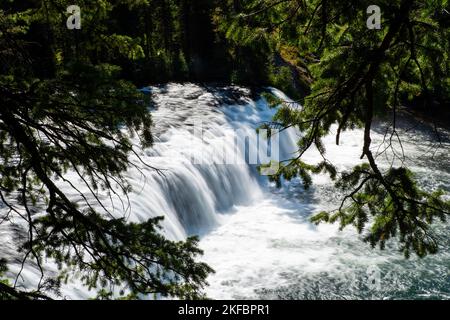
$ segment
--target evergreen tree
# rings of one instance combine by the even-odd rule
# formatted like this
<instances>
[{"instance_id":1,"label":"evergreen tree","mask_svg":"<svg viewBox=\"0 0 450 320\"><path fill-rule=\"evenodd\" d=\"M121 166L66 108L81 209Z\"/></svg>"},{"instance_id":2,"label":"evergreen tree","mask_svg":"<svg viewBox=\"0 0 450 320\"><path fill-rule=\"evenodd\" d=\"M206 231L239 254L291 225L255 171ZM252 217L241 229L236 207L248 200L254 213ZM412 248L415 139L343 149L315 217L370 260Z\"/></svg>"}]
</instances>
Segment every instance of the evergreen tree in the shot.
<instances>
[{"instance_id":1,"label":"evergreen tree","mask_svg":"<svg viewBox=\"0 0 450 320\"><path fill-rule=\"evenodd\" d=\"M382 9L384 27L380 30L370 30L366 25L367 16L366 11L373 1L343 1L325 0L299 1L293 0L271 1L240 1L240 13L222 21L222 26L229 38L252 43L262 38L276 50L292 47L296 49L297 59L306 63L314 79L310 95L304 98L304 107L300 109L271 97L273 105L282 104L273 121L267 125L281 129L296 127L305 134L298 144L300 148L297 156L281 164L279 173L271 178L279 183L283 177L288 180L299 175L307 188L311 183L310 173L329 172L332 178L337 179L336 186L347 193L339 209L334 212L323 212L311 219L316 223L338 221L342 228L352 224L360 232L366 231L365 239L374 247L378 245L383 248L388 240L394 237L400 241L402 251L407 257L413 252L422 257L438 250L438 242L430 226L437 220L445 220L450 211L449 202L444 200L444 191L427 192L419 187L413 173L404 166L381 171L371 150L371 131L374 115L392 113L391 134L387 138L391 147L394 140L400 139L396 127L396 117L399 106L423 104L430 109L447 106L450 100L449 82L450 60L450 4L446 0L438 1L376 1ZM364 128L364 145L361 157L367 159L368 163L355 168L351 171L338 176L335 168L326 158L322 138L330 133L330 126L337 123L336 144L340 143L340 135L345 129ZM304 163L301 156L314 145L325 160L317 166Z\"/></svg>"},{"instance_id":2,"label":"evergreen tree","mask_svg":"<svg viewBox=\"0 0 450 320\"><path fill-rule=\"evenodd\" d=\"M23 266L36 265L42 275L37 288L26 290L18 289L13 281L0 280L0 299L43 299L58 295L58 287L79 272L83 285L96 290L99 298L112 298L114 287L126 298L150 297L155 294L184 298L201 298L206 277L212 270L205 264L196 262L196 257L202 253L197 247L197 238L190 238L181 242L168 241L162 234L160 228L161 218L154 218L139 224L115 217L99 197L98 192L119 196L128 194L131 190L123 174L131 166L138 168L146 163L136 164L130 156L140 157L133 147L133 138L137 137L143 149L152 145L151 117L148 111L149 99L141 94L133 84L122 79L120 66L113 64L140 59L145 51L138 40L128 34L121 34L109 20L116 3L111 1L77 1L83 9L83 26L81 30L65 30L67 1L40 1L2 2L0 9L0 59L2 66L0 81L0 198L7 211L1 211L0 224L10 224L20 218L25 229L14 228L19 240L23 230L26 235L21 243L17 243ZM57 264L60 273L55 277L49 277L42 263L48 258ZM89 193L82 192L65 177L69 170L77 175ZM58 181L71 185L82 201L76 201L62 190ZM9 261L0 259L0 277L4 277Z\"/></svg>"},{"instance_id":3,"label":"evergreen tree","mask_svg":"<svg viewBox=\"0 0 450 320\"><path fill-rule=\"evenodd\" d=\"M126 195L131 191L123 172L131 166L142 167L129 159L139 156L132 145L136 136L144 149L152 145L151 118L147 108L150 98L139 93L137 85L169 81L204 81L217 80L255 86L274 85L303 102L303 109L294 108L289 103L267 96L272 105L282 105L270 125L280 129L296 127L304 133L297 157L281 163L279 172L271 178L277 182L299 176L307 187L311 185L311 173L328 172L346 194L339 209L334 212L323 212L313 218L314 222L339 222L342 228L353 224L371 245L383 248L389 239L397 238L406 257L414 252L421 257L437 251L439 245L431 227L436 220L445 220L450 210L443 191L427 192L418 186L413 173L404 166L381 170L371 150L371 127L375 116L390 113L392 117L390 134L385 138L392 143L400 139L397 130L397 116L400 106L431 111L448 108L450 100L450 3L446 0L409 1L405 0L377 0L383 15L382 30L369 30L366 25L368 7L373 1L301 0L229 0L223 1L189 0L75 0L82 9L82 29L66 29L67 9L75 1L59 0L9 0L0 2L0 201L8 209L0 221L3 226L19 216L26 228L25 240L19 243L23 266L35 263L43 276L38 287L29 291L20 290L11 281L0 280L0 298L46 299L78 270L84 284L97 290L99 298L112 298L111 286L128 289L120 294L131 299L151 294L200 299L210 267L195 260L201 254L195 237L182 242L167 241L160 233L160 217L138 225L113 217L96 193ZM337 145L344 130L364 128L362 157L368 162L340 175L326 157L322 139L334 124L338 124ZM90 194L78 192L82 202L76 202L61 190L58 181L68 182L64 176L69 170L77 174ZM319 165L306 164L301 157L313 145L325 157ZM51 279L41 266L47 257L57 262L60 273ZM0 278L4 278L9 262L0 257Z\"/></svg>"}]
</instances>

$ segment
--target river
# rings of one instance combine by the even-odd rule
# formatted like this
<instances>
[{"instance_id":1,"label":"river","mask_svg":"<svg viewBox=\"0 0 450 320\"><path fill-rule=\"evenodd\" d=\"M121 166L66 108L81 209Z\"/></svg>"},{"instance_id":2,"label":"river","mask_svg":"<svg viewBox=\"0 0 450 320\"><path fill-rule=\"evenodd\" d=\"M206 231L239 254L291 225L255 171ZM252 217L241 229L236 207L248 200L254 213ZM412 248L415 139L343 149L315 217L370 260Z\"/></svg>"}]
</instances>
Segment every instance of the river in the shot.
<instances>
[{"instance_id":1,"label":"river","mask_svg":"<svg viewBox=\"0 0 450 320\"><path fill-rule=\"evenodd\" d=\"M313 225L308 220L314 213L337 208L342 197L334 188L331 180L325 175L315 175L313 188L304 191L299 180L284 183L282 188L277 188L264 177L259 175L254 165L247 164L245 152L235 151L236 143L247 137L249 144L255 143L257 127L272 117L275 111L268 106L265 100L252 98L249 90L234 87L224 88L205 87L192 84L169 84L142 90L153 94L154 104L152 110L155 126L155 146L141 153L145 162L162 170L162 175L143 167L141 172L131 169L127 174L134 191L130 196L130 208L124 213L118 204L115 210L135 221L142 221L154 216L164 216L164 232L169 239L180 240L189 235L200 235L200 245L205 254L201 259L209 264L216 272L208 278L209 285L206 289L207 296L214 299L401 299L450 298L450 253L449 224L438 224L434 231L442 237L439 254L420 259L413 256L407 261L398 250L395 241L388 244L386 250L371 249L352 228L341 231L334 225ZM407 117L401 117L398 124L407 166L415 172L422 186L430 191L441 187L450 193L450 141L448 132L442 132L440 143L433 131L424 124ZM343 133L340 146L336 146L333 131L325 139L327 157L341 172L350 169L360 162L363 132L358 129ZM287 158L295 153L299 132L288 130L280 135L280 158ZM63 287L63 296L76 299L88 297L91 293L74 283ZM380 120L373 128L373 151L382 150L385 124ZM400 163L388 152L377 157L382 169ZM313 148L305 154L304 160L314 163L321 159ZM237 154L237 163L224 164L221 157L225 153ZM24 283L32 282L37 272L27 269L24 273ZM271 89L274 94L283 99L290 100L281 91ZM199 163L191 159L201 154L203 161ZM400 145L394 143L397 153L401 150Z\"/></svg>"}]
</instances>

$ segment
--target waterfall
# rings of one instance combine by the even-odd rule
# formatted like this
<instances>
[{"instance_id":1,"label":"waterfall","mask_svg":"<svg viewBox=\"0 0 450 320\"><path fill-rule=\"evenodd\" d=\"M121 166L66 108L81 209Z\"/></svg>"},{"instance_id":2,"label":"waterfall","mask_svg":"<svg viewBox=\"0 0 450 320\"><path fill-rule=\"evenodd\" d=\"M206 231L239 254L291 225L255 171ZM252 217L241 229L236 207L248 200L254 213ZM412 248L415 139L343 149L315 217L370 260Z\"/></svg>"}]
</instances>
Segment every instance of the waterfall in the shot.
<instances>
[{"instance_id":1,"label":"waterfall","mask_svg":"<svg viewBox=\"0 0 450 320\"><path fill-rule=\"evenodd\" d=\"M155 124L154 134L156 139L154 146L143 155L143 160L152 166L162 170L162 174L148 169L144 171L146 185L142 186L142 177L135 171L129 172L128 178L135 190L141 190L131 195L132 217L142 221L153 216L165 216L164 229L169 238L181 239L188 235L203 234L217 223L221 216L237 205L251 204L258 198L262 197L262 188L267 181L258 174L256 166L248 164L248 149L256 145L256 130L263 122L271 120L275 110L270 108L264 100L254 101L250 99L248 90L237 88L210 89L191 84L168 84L163 86L142 89L153 96L154 106L151 111ZM293 132L286 131L280 139L280 156L286 157L295 151L295 142L297 138ZM232 163L225 163L224 155L234 155L236 161ZM202 162L197 162L195 157L202 154ZM201 137L194 131L198 129L200 123ZM283 96L282 92L272 89L276 94ZM248 144L243 143L246 137Z\"/></svg>"},{"instance_id":2,"label":"waterfall","mask_svg":"<svg viewBox=\"0 0 450 320\"><path fill-rule=\"evenodd\" d=\"M151 109L154 122L154 146L145 150L136 149L141 159L159 172L143 165L128 170L126 176L132 188L128 201L116 198L108 207L116 216L125 215L130 221L141 222L153 217L164 216L163 232L171 240L181 240L190 235L201 235L200 247L205 251L203 260L217 271L209 279L208 296L212 298L329 299L450 297L450 285L447 279L450 261L450 243L448 239L448 224L440 225L435 229L443 240L440 254L422 260L414 258L406 261L397 251L394 243L389 243L387 251L372 250L351 228L339 233L338 226L330 225L314 226L309 221L310 216L322 210L332 210L338 207L342 198L326 175L315 175L313 187L306 192L297 178L278 189L259 173L250 149L261 142L255 130L264 123L271 120L276 110L270 108L264 99L254 99L249 90L238 87L217 88L192 84L168 84L141 89L144 93L151 94L153 102ZM446 131L437 142L425 125L398 116L397 129L403 141L401 148L405 151L405 163L416 173L420 184L428 190L443 188L449 193L450 180L449 159L450 134ZM363 133L360 128L342 133L340 146L335 145L336 126L332 126L330 133L323 142L327 150L326 157L342 172L360 163ZM383 123L376 123L372 130L373 150L380 168L384 170L393 165L401 165L398 159L387 154L380 155L376 152L383 146L386 127ZM289 159L295 154L300 133L294 130L279 132L279 160ZM62 287L63 296L70 298L86 298L93 294L75 281ZM1 257L14 256L15 241L10 232L0 229ZM22 273L21 283L32 287L40 277L36 268L28 267ZM370 270L377 270L381 287L376 290L368 284L367 277ZM303 160L310 163L323 161L317 151L312 148L304 155ZM76 174L67 174L66 178L72 181L81 192L88 194ZM65 193L75 199L77 193L68 185L60 185ZM282 100L290 101L288 97L276 89L268 89ZM265 149L257 149L257 159L264 158ZM11 267L11 274L17 273L21 267L17 264ZM138 158L131 158L139 165ZM105 203L110 199L104 194ZM49 263L49 270L56 269ZM234 162L228 162L230 154ZM401 147L394 141L394 147Z\"/></svg>"}]
</instances>

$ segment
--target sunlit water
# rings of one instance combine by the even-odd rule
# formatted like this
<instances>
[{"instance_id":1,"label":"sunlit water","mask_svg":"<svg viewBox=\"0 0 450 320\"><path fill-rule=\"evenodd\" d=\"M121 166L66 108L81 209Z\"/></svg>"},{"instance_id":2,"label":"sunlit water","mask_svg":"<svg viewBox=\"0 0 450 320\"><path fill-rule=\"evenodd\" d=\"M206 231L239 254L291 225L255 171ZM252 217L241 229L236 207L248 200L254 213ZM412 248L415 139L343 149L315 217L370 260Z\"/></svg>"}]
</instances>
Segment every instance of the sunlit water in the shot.
<instances>
[{"instance_id":1,"label":"sunlit water","mask_svg":"<svg viewBox=\"0 0 450 320\"><path fill-rule=\"evenodd\" d=\"M244 164L245 154L238 150L237 157L241 163L231 165L220 164L220 156L232 150L235 142L250 136L250 143L254 143L255 129L273 116L275 110L269 108L264 100L252 100L247 90L239 88L207 88L189 84L170 84L143 90L152 94L155 102L152 112L155 124L155 147L140 153L144 161L162 170L161 176L144 166L141 171L131 169L127 175L134 190L130 197L130 208L115 199L111 209L118 215L125 215L132 221L142 221L155 216L165 216L164 233L171 239L179 240L193 234L201 235L200 245L206 254L201 258L217 271L209 277L206 292L210 298L285 299L450 298L450 246L448 225L436 226L436 232L442 236L440 253L420 260L414 257L405 261L394 242L384 251L372 249L351 228L340 232L336 226L330 225L313 226L309 221L310 216L320 211L336 209L342 196L337 193L328 177L322 175L314 177L314 186L306 192L297 180L284 184L283 188L277 189L257 173L255 167ZM422 185L428 190L440 188L450 191L449 144L448 133L442 133L441 144L431 130L415 121L402 119L399 124L406 164L416 173ZM359 163L363 131L355 130L342 135L340 146L336 146L333 131L326 139L327 157L341 172ZM299 133L287 130L281 135L280 152L282 159L294 155ZM62 289L65 298L85 298L93 295L75 281ZM8 232L2 230L2 255L13 256L14 240ZM373 129L373 151L377 152L385 133L385 127L380 122ZM35 283L38 276L37 270L28 267L22 274L21 282L25 285ZM378 158L384 169L392 163L392 151ZM322 159L312 150L305 155L304 160L314 163ZM195 133L194 125L203 124L203 143ZM204 163L197 164L191 159L202 152ZM273 89L273 93L284 99L289 100L283 93ZM61 184L67 193L75 195L71 187ZM82 188L76 176L68 175L70 179ZM13 275L20 269L17 263L9 274ZM393 142L397 153L401 153L400 144Z\"/></svg>"},{"instance_id":2,"label":"sunlit water","mask_svg":"<svg viewBox=\"0 0 450 320\"><path fill-rule=\"evenodd\" d=\"M203 238L201 244L206 253L205 260L216 269L217 273L209 278L210 286L207 291L210 297L230 299L405 299L450 298L450 257L448 236L449 226L436 227L436 231L441 237L440 254L420 259L413 257L406 261L393 242L382 252L361 241L361 237L351 228L340 233L336 226L330 225L313 226L308 220L314 213L338 208L343 195L337 194L328 177L320 176L314 179L312 190L306 191L293 182L282 190L267 188L263 198L252 206L240 206L215 230ZM449 191L450 179L447 155L443 149L433 160L425 160L430 154L427 148L418 146L423 143L422 137L407 136L404 147L409 156L410 168L416 172L423 185L430 189L441 187ZM329 147L328 158L342 169L353 167L361 152L360 142L363 132L357 131L344 135L341 147L334 147L332 137L325 143ZM382 135L374 133L375 142L381 141ZM314 160L316 155L312 153L305 157Z\"/></svg>"}]
</instances>

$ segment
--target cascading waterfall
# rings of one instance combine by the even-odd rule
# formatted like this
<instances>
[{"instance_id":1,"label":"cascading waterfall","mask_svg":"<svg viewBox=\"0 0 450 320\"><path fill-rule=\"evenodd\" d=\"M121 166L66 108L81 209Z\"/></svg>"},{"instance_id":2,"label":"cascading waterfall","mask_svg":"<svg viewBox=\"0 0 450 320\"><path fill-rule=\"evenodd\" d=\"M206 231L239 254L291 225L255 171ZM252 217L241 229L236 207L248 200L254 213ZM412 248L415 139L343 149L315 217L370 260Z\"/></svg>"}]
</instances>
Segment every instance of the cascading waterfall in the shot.
<instances>
[{"instance_id":1,"label":"cascading waterfall","mask_svg":"<svg viewBox=\"0 0 450 320\"><path fill-rule=\"evenodd\" d=\"M275 111L269 108L263 100L256 102L243 98L249 94L246 90L237 88L227 88L220 90L208 89L193 85L168 84L163 86L143 89L151 92L156 106L152 112L156 126L154 131L156 142L153 148L147 151L144 161L162 171L161 175L150 170L145 172L146 182L144 188L137 174L132 172L129 177L134 189L142 189L138 194L134 194L132 200L133 214L143 219L153 216L162 215L166 216L165 227L166 232L171 238L181 239L190 234L203 234L220 220L220 213L225 213L237 205L249 205L262 196L262 185L266 181L257 174L256 165L249 165L246 160L248 148L256 144L257 135L256 130L263 122L271 119ZM296 136L291 132L285 132L281 138L280 155L286 156L295 151ZM241 97L240 104L232 100L229 96L235 90ZM226 162L225 155L235 155L235 161L231 163ZM247 148L240 147L245 145L243 139L249 139ZM234 104L222 105L225 99ZM194 158L201 155L200 162ZM194 131L201 130L200 136Z\"/></svg>"},{"instance_id":2,"label":"cascading waterfall","mask_svg":"<svg viewBox=\"0 0 450 320\"><path fill-rule=\"evenodd\" d=\"M247 136L249 145L257 143L255 131L263 122L270 121L275 112L264 100L253 101L246 89L232 87L226 88L203 87L192 84L168 84L142 90L152 94L155 143L151 149L140 151L142 159L151 166L160 169L160 173L144 166L141 171L133 167L126 173L133 190L129 197L130 209L126 211L130 220L143 221L156 216L164 216L164 232L169 239L180 240L193 233L201 236L201 246L205 252L204 260L217 271L209 280L208 295L212 298L323 298L450 297L449 272L450 253L448 240L443 239L443 247L440 254L423 260L413 258L407 261L395 249L384 252L373 250L366 244L362 243L353 230L338 232L337 227L328 225L316 227L310 224L308 218L317 211L334 209L340 198L327 177L322 175L314 177L315 186L309 191L303 190L298 180L286 183L278 190L257 172L256 165L247 165L248 154L235 146L244 144ZM403 147L410 167L417 173L422 184L430 189L445 188L449 191L450 180L449 159L449 141L444 139L438 149L424 143L426 130L404 131L405 139ZM327 156L341 171L352 168L360 159L362 134L361 129L343 133L341 146L335 146L332 131L325 141L328 151ZM280 159L289 159L295 151L299 133L288 129L280 135ZM73 298L86 298L91 294L74 283L63 288L64 295ZM374 146L383 142L384 131L381 123L373 132ZM38 276L35 270L24 270L23 283L33 283ZM305 160L312 162L321 161L316 151L312 150L305 155ZM223 154L236 154L236 164L223 164ZM13 248L13 240L2 234L5 243L3 251ZM379 157L382 166L389 166L395 159ZM290 100L278 90L272 89L273 93L286 100ZM121 203L115 203L117 214L123 214ZM448 232L448 225L438 226L438 232ZM200 138L195 131L200 122L203 128ZM378 286L373 286L372 276L378 276ZM204 161L198 163L192 159L200 155ZM411 126L406 120L404 127ZM67 187L68 194L74 191ZM434 158L430 160L430 149Z\"/></svg>"}]
</instances>

